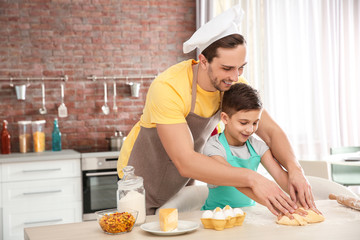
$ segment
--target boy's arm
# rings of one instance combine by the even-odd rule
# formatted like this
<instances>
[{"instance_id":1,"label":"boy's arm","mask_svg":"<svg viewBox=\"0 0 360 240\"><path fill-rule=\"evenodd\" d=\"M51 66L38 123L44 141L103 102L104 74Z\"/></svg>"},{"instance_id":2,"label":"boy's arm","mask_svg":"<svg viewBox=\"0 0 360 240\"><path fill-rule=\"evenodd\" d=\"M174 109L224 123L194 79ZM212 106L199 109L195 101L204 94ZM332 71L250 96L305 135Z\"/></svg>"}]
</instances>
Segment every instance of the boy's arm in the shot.
<instances>
[{"instance_id":1,"label":"boy's arm","mask_svg":"<svg viewBox=\"0 0 360 240\"><path fill-rule=\"evenodd\" d=\"M271 152L270 149L265 152L261 158L261 162L264 167L270 174L282 189L289 194L288 174L281 166L273 157Z\"/></svg>"}]
</instances>

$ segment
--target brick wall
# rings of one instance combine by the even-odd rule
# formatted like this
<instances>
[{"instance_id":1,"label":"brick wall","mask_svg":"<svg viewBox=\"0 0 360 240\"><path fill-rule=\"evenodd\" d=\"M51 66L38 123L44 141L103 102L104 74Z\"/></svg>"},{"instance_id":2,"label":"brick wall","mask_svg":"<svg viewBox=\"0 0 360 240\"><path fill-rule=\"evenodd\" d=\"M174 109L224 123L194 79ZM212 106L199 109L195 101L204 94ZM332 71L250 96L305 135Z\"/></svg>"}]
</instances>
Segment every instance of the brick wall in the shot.
<instances>
[{"instance_id":1,"label":"brick wall","mask_svg":"<svg viewBox=\"0 0 360 240\"><path fill-rule=\"evenodd\" d=\"M103 80L91 81L86 78L91 75L104 76L132 76L153 75L180 61L195 57L195 53L184 55L182 51L182 43L189 38L195 30L195 0L165 0L39 0L0 0L0 77L59 77L66 74L70 79L65 83L65 103L68 109L69 117L58 119L62 137L63 149L87 149L94 148L107 150L108 144L105 138L111 136L116 129L127 134L141 115L147 91L152 79L131 79L131 81L141 81L140 98L131 97L129 86L125 84L125 80L117 80L117 103L118 113L112 112L113 80L107 80L110 115L104 115L101 110L103 103ZM6 119L9 123L9 129L12 136L12 152L19 152L17 121L46 119L46 149L51 151L51 134L54 119L61 101L60 94L61 81L45 80L47 115L38 114L42 104L41 93L41 81L30 81L30 85L27 89L25 101L17 100L14 88L6 81L0 80L0 120ZM23 84L27 82L14 81L13 84Z\"/></svg>"}]
</instances>

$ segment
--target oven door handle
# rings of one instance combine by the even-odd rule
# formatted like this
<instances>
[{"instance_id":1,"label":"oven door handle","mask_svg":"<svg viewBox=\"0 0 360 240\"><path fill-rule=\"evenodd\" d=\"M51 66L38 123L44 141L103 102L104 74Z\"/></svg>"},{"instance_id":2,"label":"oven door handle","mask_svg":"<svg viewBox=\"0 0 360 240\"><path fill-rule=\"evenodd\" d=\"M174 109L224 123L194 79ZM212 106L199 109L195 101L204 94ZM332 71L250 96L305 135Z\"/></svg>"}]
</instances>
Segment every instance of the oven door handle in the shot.
<instances>
[{"instance_id":1,"label":"oven door handle","mask_svg":"<svg viewBox=\"0 0 360 240\"><path fill-rule=\"evenodd\" d=\"M91 173L86 173L85 175L88 177L98 176L102 176L117 175L118 174L117 171L110 171L112 172L107 172Z\"/></svg>"}]
</instances>

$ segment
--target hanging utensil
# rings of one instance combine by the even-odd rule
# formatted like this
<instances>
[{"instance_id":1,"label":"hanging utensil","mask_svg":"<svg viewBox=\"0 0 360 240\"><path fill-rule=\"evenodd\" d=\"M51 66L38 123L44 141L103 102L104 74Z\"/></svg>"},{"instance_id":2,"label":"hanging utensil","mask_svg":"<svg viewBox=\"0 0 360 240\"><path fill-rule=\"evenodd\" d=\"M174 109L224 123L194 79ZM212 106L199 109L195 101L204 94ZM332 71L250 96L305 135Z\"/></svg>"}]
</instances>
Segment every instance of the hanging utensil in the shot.
<instances>
[{"instance_id":1,"label":"hanging utensil","mask_svg":"<svg viewBox=\"0 0 360 240\"><path fill-rule=\"evenodd\" d=\"M116 104L116 94L117 96L116 89L116 83L114 80L113 87L113 108L114 112L117 112L118 110L118 108Z\"/></svg>"},{"instance_id":2,"label":"hanging utensil","mask_svg":"<svg viewBox=\"0 0 360 240\"><path fill-rule=\"evenodd\" d=\"M67 117L68 115L67 107L66 106L64 102L64 83L61 83L61 103L59 107L58 108L58 116L62 118Z\"/></svg>"},{"instance_id":3,"label":"hanging utensil","mask_svg":"<svg viewBox=\"0 0 360 240\"><path fill-rule=\"evenodd\" d=\"M15 85L15 90L17 98L17 100L25 100L26 98L26 85L24 84L20 85Z\"/></svg>"},{"instance_id":4,"label":"hanging utensil","mask_svg":"<svg viewBox=\"0 0 360 240\"><path fill-rule=\"evenodd\" d=\"M105 115L108 115L109 113L109 108L107 104L107 85L105 81L104 84L104 105L102 106L102 110Z\"/></svg>"},{"instance_id":5,"label":"hanging utensil","mask_svg":"<svg viewBox=\"0 0 360 240\"><path fill-rule=\"evenodd\" d=\"M129 82L131 92L131 96L134 97L138 98L139 97L140 89L141 84L137 82Z\"/></svg>"},{"instance_id":6,"label":"hanging utensil","mask_svg":"<svg viewBox=\"0 0 360 240\"><path fill-rule=\"evenodd\" d=\"M46 104L45 101L45 85L43 81L41 85L42 89L42 106L39 110L39 113L42 114L46 114L47 112L47 110L45 104Z\"/></svg>"},{"instance_id":7,"label":"hanging utensil","mask_svg":"<svg viewBox=\"0 0 360 240\"><path fill-rule=\"evenodd\" d=\"M18 100L25 100L26 98L26 91L27 87L31 86L30 85L30 81L28 77L27 80L27 84L15 85L15 86L12 83L12 78L10 78L10 86L12 87L14 86L15 88L16 95Z\"/></svg>"}]
</instances>

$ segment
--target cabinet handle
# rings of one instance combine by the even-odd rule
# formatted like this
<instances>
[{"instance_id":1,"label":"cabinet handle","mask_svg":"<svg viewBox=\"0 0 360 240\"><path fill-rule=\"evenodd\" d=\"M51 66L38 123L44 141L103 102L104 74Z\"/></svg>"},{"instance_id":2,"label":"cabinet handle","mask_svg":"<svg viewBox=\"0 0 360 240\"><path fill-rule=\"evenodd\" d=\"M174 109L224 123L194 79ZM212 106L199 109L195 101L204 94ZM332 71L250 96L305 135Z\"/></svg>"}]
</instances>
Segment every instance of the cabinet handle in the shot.
<instances>
[{"instance_id":1,"label":"cabinet handle","mask_svg":"<svg viewBox=\"0 0 360 240\"><path fill-rule=\"evenodd\" d=\"M25 222L24 221L24 225L35 224L43 223L52 222L59 222L63 221L62 217L61 219L54 219L39 221Z\"/></svg>"},{"instance_id":2,"label":"cabinet handle","mask_svg":"<svg viewBox=\"0 0 360 240\"><path fill-rule=\"evenodd\" d=\"M62 192L62 190L52 190L48 191L34 192L26 192L22 194L24 195L29 195L40 194L55 193Z\"/></svg>"},{"instance_id":3,"label":"cabinet handle","mask_svg":"<svg viewBox=\"0 0 360 240\"><path fill-rule=\"evenodd\" d=\"M86 173L86 176L90 177L95 176L104 176L113 175L117 175L117 172L115 171L110 171L112 172L107 172L91 173Z\"/></svg>"},{"instance_id":4,"label":"cabinet handle","mask_svg":"<svg viewBox=\"0 0 360 240\"><path fill-rule=\"evenodd\" d=\"M28 170L23 170L24 173L38 172L53 171L59 171L62 169L60 168L55 168L51 169L42 169Z\"/></svg>"}]
</instances>

